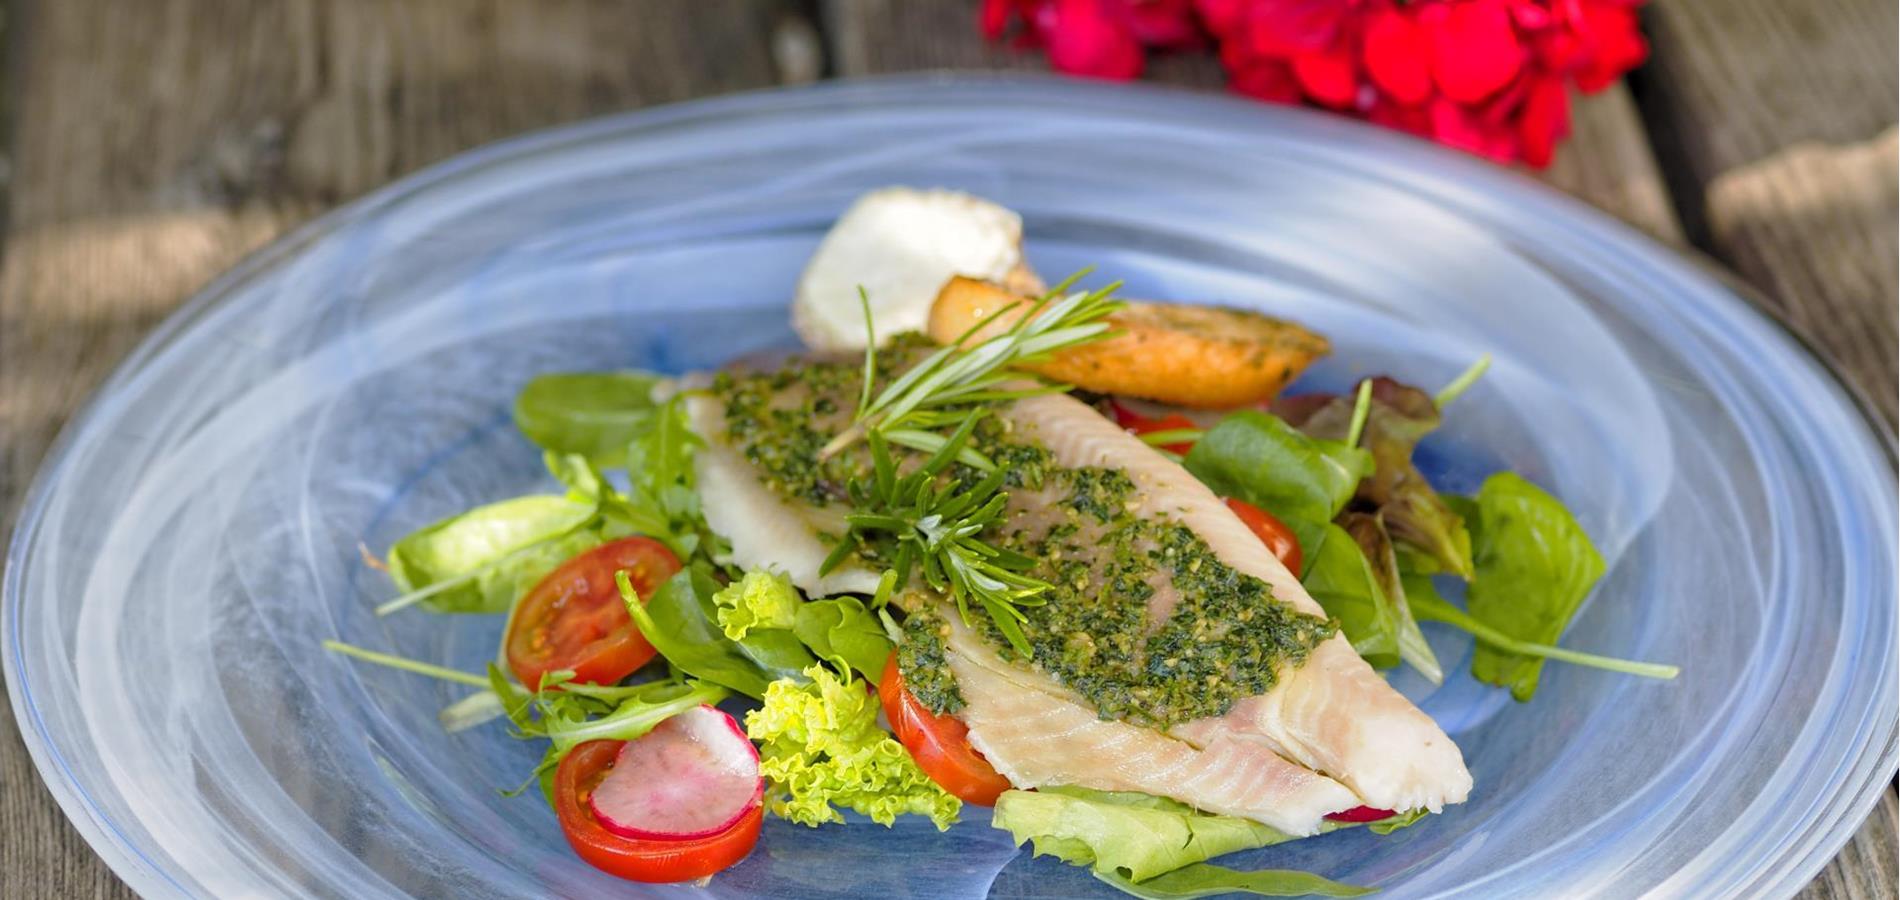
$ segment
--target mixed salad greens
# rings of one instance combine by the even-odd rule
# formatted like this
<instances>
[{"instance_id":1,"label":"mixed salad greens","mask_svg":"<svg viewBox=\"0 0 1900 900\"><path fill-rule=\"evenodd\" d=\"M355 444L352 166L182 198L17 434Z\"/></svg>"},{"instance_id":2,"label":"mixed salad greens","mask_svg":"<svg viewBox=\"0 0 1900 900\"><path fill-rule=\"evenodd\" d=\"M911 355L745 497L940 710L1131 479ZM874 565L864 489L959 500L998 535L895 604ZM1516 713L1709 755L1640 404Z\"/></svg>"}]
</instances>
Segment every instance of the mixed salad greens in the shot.
<instances>
[{"instance_id":1,"label":"mixed salad greens","mask_svg":"<svg viewBox=\"0 0 1900 900\"><path fill-rule=\"evenodd\" d=\"M1166 797L1069 787L1016 790L969 743L963 723L918 701L929 685L905 686L897 656L943 652L919 641L892 594L919 582L954 600L966 621L980 615L1026 654L1021 606L1037 603L1044 588L1015 556L977 538L1007 494L1003 469L969 443L982 417L969 407L1073 387L1029 378L1025 366L1105 336L1113 289L1072 293L1064 282L1008 326L979 341L950 341L874 392L877 350L867 350L856 415L823 453L865 444L874 475L850 487L849 537L887 542L894 561L871 593L808 597L779 572L737 568L702 514L693 461L703 443L688 427L683 395L652 372L546 374L523 386L513 409L518 430L541 449L559 491L504 500L449 516L394 543L384 562L399 594L378 613L507 614L502 646L486 673L464 673L333 642L332 650L479 689L441 714L451 731L502 719L513 736L548 745L523 788L538 784L578 854L607 872L647 882L707 878L747 855L767 814L813 828L842 824L848 811L886 825L907 814L949 829L966 803L993 806L992 826L1133 896L1165 898L1228 894L1353 896L1367 891L1303 872L1230 870L1210 859L1295 838L1256 821L1201 812ZM1484 360L1435 395L1384 377L1364 380L1348 395L1304 394L1225 414L1204 427L1183 414L1144 414L1110 396L1094 398L1101 410L1214 489L1301 581L1363 658L1379 669L1407 664L1435 683L1445 677L1420 624L1429 620L1470 633L1478 643L1471 674L1528 702L1549 660L1667 679L1674 667L1606 658L1554 646L1605 569L1589 537L1557 499L1515 473L1496 473L1471 498L1438 493L1413 463L1413 450L1485 368ZM1325 830L1362 826L1386 834L1426 815L1363 808L1328 817ZM937 476L953 464L994 475L952 490ZM893 447L923 454L913 466L894 462ZM1462 608L1439 592L1462 584Z\"/></svg>"}]
</instances>

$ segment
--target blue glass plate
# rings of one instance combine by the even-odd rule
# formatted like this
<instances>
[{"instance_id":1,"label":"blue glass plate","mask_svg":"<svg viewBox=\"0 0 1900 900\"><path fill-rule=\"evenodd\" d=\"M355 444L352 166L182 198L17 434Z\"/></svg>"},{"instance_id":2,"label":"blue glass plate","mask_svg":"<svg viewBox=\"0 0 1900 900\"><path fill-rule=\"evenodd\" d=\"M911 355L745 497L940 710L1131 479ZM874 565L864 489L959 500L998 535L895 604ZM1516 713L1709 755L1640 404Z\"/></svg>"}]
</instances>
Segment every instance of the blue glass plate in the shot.
<instances>
[{"instance_id":1,"label":"blue glass plate","mask_svg":"<svg viewBox=\"0 0 1900 900\"><path fill-rule=\"evenodd\" d=\"M1332 336L1337 352L1306 383L1333 388L1369 372L1437 386L1485 351L1498 363L1422 451L1445 488L1464 491L1501 466L1525 473L1574 507L1613 565L1565 645L1684 666L1671 684L1553 665L1529 705L1457 676L1440 688L1397 677L1463 746L1477 783L1470 802L1384 839L1358 830L1255 852L1240 864L1308 869L1391 896L1762 896L1796 891L1844 844L1895 769L1895 483L1889 450L1827 370L1715 276L1573 201L1491 166L1349 122L1207 96L1043 80L899 79L729 97L606 119L497 144L431 168L327 216L244 263L159 328L70 426L35 486L8 554L4 600L4 672L27 745L60 804L114 869L143 894L516 897L687 894L617 882L573 858L539 798L505 798L539 753L493 727L447 736L434 715L466 689L335 659L317 646L328 637L473 669L491 656L500 620L370 613L392 589L357 553L476 503L549 487L535 452L507 423L510 397L535 372L634 366L680 371L791 343L785 304L800 266L835 215L862 190L895 183L960 187L1022 211L1033 265L1051 276L1090 264L1137 296L1245 304L1297 319ZM1018 851L975 810L946 835L918 822L806 829L772 821L753 857L710 883L711 896L1070 897L1106 891L1082 872ZM1459 672L1470 645L1433 629L1440 656Z\"/></svg>"}]
</instances>

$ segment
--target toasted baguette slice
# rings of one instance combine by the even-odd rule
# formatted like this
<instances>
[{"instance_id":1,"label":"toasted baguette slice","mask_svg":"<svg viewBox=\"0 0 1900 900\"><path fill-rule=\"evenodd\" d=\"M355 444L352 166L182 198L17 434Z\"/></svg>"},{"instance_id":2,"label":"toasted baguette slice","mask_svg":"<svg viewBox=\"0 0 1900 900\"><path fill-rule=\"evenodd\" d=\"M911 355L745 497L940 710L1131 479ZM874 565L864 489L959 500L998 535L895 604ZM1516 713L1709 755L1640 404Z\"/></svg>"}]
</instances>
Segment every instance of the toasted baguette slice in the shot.
<instances>
[{"instance_id":1,"label":"toasted baguette slice","mask_svg":"<svg viewBox=\"0 0 1900 900\"><path fill-rule=\"evenodd\" d=\"M1220 307L1140 302L1131 302L1108 319L1119 334L1101 341L1063 351L1035 369L1045 376L1096 392L1138 397L1198 408L1231 408L1270 400L1316 359L1329 351L1328 340L1295 324L1251 312ZM928 334L940 343L956 340L987 316L1012 303L1019 305L969 338L976 342L1005 330L1028 309L1032 301L996 284L960 276L950 279L940 291L930 311Z\"/></svg>"}]
</instances>

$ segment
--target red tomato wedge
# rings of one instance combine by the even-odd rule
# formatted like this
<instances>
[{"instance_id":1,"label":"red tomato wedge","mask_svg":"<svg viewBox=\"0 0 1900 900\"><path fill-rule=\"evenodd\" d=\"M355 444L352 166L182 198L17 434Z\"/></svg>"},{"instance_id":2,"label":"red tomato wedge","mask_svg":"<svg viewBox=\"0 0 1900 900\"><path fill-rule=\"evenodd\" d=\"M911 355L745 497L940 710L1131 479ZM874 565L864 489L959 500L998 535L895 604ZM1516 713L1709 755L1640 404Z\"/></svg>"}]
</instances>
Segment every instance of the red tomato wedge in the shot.
<instances>
[{"instance_id":1,"label":"red tomato wedge","mask_svg":"<svg viewBox=\"0 0 1900 900\"><path fill-rule=\"evenodd\" d=\"M1144 416L1118 401L1110 401L1116 422L1124 429L1137 436L1154 432L1199 429L1194 422L1182 414L1171 414L1156 418ZM1179 442L1161 445L1162 448L1184 456L1193 446L1192 442Z\"/></svg>"},{"instance_id":2,"label":"red tomato wedge","mask_svg":"<svg viewBox=\"0 0 1900 900\"><path fill-rule=\"evenodd\" d=\"M634 839L615 834L602 825L591 809L593 792L610 774L626 742L608 740L583 743L571 750L556 770L552 802L566 838L579 857L600 870L630 880L653 883L686 882L718 873L743 859L757 843L763 817L763 806L754 802L730 827L709 836L679 840Z\"/></svg>"},{"instance_id":3,"label":"red tomato wedge","mask_svg":"<svg viewBox=\"0 0 1900 900\"><path fill-rule=\"evenodd\" d=\"M878 687L879 699L895 735L926 775L946 791L967 803L993 807L999 795L1012 787L969 742L967 726L953 716L940 716L930 711L905 688L894 651L886 662Z\"/></svg>"},{"instance_id":4,"label":"red tomato wedge","mask_svg":"<svg viewBox=\"0 0 1900 900\"><path fill-rule=\"evenodd\" d=\"M1283 522L1266 511L1244 501L1233 498L1225 498L1225 502L1241 520L1286 567L1296 577L1301 576L1303 562L1302 551L1295 536Z\"/></svg>"},{"instance_id":5,"label":"red tomato wedge","mask_svg":"<svg viewBox=\"0 0 1900 900\"><path fill-rule=\"evenodd\" d=\"M656 653L629 618L615 582L615 572L626 569L634 587L644 599L682 567L677 557L662 544L644 536L625 537L582 552L550 572L519 601L505 641L508 664L523 686L536 689L546 673L572 669L575 682L602 684L616 683L652 659Z\"/></svg>"},{"instance_id":6,"label":"red tomato wedge","mask_svg":"<svg viewBox=\"0 0 1900 900\"><path fill-rule=\"evenodd\" d=\"M757 751L733 717L706 704L671 717L637 740L626 742L617 755L611 770L594 788L589 797L589 809L605 829L626 838L673 841L708 838L730 829L761 802L763 787Z\"/></svg>"},{"instance_id":7,"label":"red tomato wedge","mask_svg":"<svg viewBox=\"0 0 1900 900\"><path fill-rule=\"evenodd\" d=\"M1379 821L1396 815L1395 811L1364 806L1354 808L1326 815L1326 819L1339 822L1352 823L1359 823Z\"/></svg>"}]
</instances>

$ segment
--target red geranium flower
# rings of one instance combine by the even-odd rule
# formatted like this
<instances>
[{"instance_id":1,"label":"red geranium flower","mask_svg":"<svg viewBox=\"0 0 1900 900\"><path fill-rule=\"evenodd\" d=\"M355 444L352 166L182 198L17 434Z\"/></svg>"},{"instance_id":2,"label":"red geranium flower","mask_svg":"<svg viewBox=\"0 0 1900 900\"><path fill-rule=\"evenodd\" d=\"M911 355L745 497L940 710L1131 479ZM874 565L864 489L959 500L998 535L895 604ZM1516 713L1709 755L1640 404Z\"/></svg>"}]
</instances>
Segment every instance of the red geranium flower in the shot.
<instances>
[{"instance_id":1,"label":"red geranium flower","mask_svg":"<svg viewBox=\"0 0 1900 900\"><path fill-rule=\"evenodd\" d=\"M982 30L995 40L1019 25L1019 43L1047 47L1052 65L1060 71L1102 78L1133 78L1143 69L1146 48L1179 49L1214 41L1233 90L1262 100L1306 103L1346 113L1502 161L1545 167L1569 129L1569 87L1592 93L1610 85L1646 59L1649 47L1640 32L1635 0L981 0Z\"/></svg>"}]
</instances>

